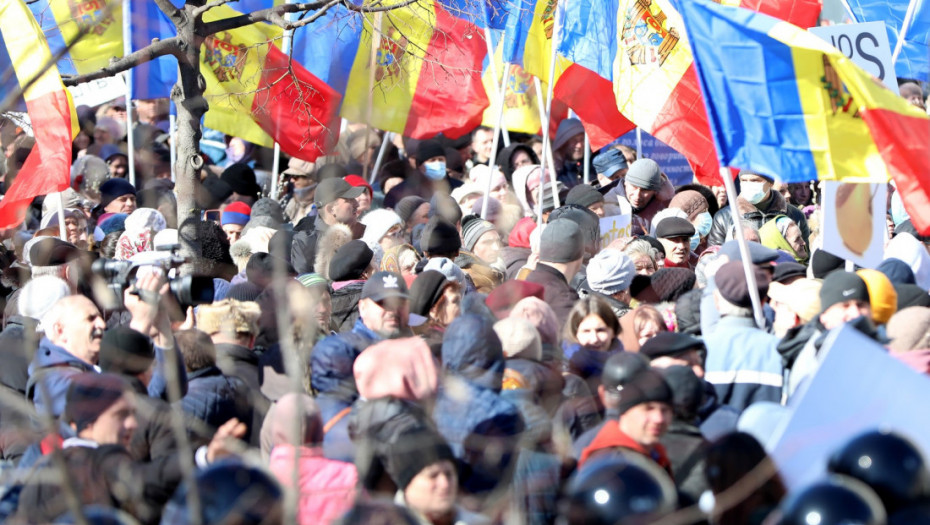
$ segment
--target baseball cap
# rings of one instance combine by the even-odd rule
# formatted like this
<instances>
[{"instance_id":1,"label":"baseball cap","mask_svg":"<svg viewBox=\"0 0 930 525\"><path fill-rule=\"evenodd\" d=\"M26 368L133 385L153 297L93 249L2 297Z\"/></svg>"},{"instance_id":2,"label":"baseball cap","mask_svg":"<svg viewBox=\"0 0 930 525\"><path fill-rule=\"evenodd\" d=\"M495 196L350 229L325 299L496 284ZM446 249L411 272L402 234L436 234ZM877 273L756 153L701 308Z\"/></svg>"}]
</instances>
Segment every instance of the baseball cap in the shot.
<instances>
[{"instance_id":1,"label":"baseball cap","mask_svg":"<svg viewBox=\"0 0 930 525\"><path fill-rule=\"evenodd\" d=\"M341 178L331 178L321 181L317 187L316 194L316 199L320 206L325 205L335 201L340 198L353 199L365 192L366 188L361 186L354 187Z\"/></svg>"},{"instance_id":2,"label":"baseball cap","mask_svg":"<svg viewBox=\"0 0 930 525\"><path fill-rule=\"evenodd\" d=\"M393 297L408 299L409 295L407 286L403 278L398 274L386 271L374 273L366 282L363 287L361 295L362 299L371 299L376 302L380 301Z\"/></svg>"}]
</instances>

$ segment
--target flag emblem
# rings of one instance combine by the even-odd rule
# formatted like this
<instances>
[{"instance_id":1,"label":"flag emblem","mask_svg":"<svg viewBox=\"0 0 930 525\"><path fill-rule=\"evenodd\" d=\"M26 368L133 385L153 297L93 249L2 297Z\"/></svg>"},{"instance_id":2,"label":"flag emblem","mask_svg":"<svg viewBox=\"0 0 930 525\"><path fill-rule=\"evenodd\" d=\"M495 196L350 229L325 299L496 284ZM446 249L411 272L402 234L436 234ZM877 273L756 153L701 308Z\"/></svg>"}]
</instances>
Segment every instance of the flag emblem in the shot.
<instances>
[{"instance_id":1,"label":"flag emblem","mask_svg":"<svg viewBox=\"0 0 930 525\"><path fill-rule=\"evenodd\" d=\"M625 15L621 36L622 45L626 50L631 65L637 66L644 65L656 65L661 67L679 42L681 33L674 27L667 27L667 15L651 0L637 0L628 10Z\"/></svg>"}]
</instances>

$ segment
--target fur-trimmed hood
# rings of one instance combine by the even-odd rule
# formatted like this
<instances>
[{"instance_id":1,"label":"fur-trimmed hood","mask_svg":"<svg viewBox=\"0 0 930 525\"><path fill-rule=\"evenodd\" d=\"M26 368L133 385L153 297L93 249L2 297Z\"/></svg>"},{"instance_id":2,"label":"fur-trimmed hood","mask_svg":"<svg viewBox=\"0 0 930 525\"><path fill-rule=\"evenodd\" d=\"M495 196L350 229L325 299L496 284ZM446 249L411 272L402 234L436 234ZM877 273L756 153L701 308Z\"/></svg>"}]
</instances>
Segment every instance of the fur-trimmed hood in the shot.
<instances>
[{"instance_id":1,"label":"fur-trimmed hood","mask_svg":"<svg viewBox=\"0 0 930 525\"><path fill-rule=\"evenodd\" d=\"M348 226L341 224L331 225L324 233L323 231L318 240L314 265L316 272L329 280L329 265L336 251L354 238L351 230Z\"/></svg>"}]
</instances>

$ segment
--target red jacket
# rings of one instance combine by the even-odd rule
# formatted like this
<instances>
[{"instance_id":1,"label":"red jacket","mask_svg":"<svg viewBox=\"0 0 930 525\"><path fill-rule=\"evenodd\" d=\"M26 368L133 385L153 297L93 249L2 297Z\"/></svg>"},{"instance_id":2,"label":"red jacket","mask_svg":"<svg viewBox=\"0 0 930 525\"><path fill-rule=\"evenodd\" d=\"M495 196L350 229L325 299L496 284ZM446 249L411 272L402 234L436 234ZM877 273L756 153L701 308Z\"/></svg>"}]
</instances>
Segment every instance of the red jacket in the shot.
<instances>
[{"instance_id":1,"label":"red jacket","mask_svg":"<svg viewBox=\"0 0 930 525\"><path fill-rule=\"evenodd\" d=\"M622 448L631 450L641 454L653 460L671 476L671 464L668 458L664 447L658 443L647 449L620 430L616 421L608 420L602 427L592 442L582 452L578 465L580 469L585 462L598 452L616 448Z\"/></svg>"}]
</instances>

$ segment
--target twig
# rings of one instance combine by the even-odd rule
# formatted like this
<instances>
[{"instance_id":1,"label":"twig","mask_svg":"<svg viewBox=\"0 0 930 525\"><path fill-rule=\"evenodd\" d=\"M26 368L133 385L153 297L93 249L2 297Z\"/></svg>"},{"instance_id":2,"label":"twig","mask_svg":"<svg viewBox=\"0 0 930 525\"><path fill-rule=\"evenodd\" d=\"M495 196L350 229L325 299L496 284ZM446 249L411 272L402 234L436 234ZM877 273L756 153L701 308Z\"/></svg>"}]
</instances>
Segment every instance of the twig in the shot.
<instances>
[{"instance_id":1,"label":"twig","mask_svg":"<svg viewBox=\"0 0 930 525\"><path fill-rule=\"evenodd\" d=\"M178 36L156 41L144 48L118 59L113 59L108 66L87 74L62 77L65 86L74 86L94 80L109 77L128 70L136 66L153 60L162 56L173 55L181 59L181 48L182 42Z\"/></svg>"}]
</instances>

